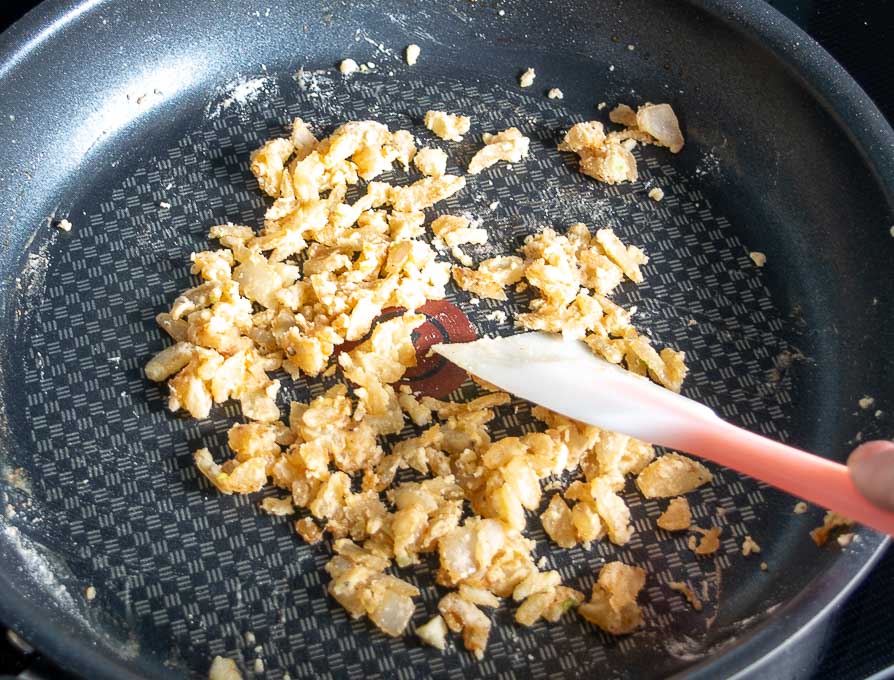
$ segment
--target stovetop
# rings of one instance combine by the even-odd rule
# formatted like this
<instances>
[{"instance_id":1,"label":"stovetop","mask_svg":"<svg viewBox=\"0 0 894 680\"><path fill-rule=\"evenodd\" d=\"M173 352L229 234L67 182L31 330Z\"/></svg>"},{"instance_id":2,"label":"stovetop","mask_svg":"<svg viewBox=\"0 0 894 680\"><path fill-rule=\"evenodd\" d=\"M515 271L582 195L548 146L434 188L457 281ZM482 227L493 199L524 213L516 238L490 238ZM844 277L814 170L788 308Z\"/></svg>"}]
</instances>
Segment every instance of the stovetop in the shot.
<instances>
[{"instance_id":1,"label":"stovetop","mask_svg":"<svg viewBox=\"0 0 894 680\"><path fill-rule=\"evenodd\" d=\"M873 99L889 120L894 120L894 61L891 57L890 43L894 37L894 22L889 16L894 8L894 3L887 0L778 0L768 2L791 18L828 50L851 74ZM814 668L800 675L815 679L856 680L894 678L894 645L891 636L894 625L894 552L890 550L857 590L832 616L824 632L827 638L822 646L823 654L820 659L804 659L802 668ZM71 675L53 666L14 633L4 628L0 621L0 680L4 677L74 679ZM39 3L33 0L10 0L0 5L0 31L19 17Z\"/></svg>"}]
</instances>

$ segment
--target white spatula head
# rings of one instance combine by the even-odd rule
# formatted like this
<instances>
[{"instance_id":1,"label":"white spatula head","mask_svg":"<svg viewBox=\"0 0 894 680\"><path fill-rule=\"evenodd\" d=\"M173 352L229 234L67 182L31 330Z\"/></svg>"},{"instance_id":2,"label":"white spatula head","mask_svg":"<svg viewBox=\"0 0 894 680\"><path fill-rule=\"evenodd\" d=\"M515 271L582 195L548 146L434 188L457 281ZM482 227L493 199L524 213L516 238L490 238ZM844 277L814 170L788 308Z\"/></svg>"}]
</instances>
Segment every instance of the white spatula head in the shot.
<instances>
[{"instance_id":1,"label":"white spatula head","mask_svg":"<svg viewBox=\"0 0 894 680\"><path fill-rule=\"evenodd\" d=\"M652 443L681 448L685 446L688 428L680 427L691 419L717 418L712 409L668 390L595 356L583 342L545 333L533 332L501 338L486 338L468 343L435 345L432 349L460 367L508 392L568 417L609 430L626 434Z\"/></svg>"}]
</instances>

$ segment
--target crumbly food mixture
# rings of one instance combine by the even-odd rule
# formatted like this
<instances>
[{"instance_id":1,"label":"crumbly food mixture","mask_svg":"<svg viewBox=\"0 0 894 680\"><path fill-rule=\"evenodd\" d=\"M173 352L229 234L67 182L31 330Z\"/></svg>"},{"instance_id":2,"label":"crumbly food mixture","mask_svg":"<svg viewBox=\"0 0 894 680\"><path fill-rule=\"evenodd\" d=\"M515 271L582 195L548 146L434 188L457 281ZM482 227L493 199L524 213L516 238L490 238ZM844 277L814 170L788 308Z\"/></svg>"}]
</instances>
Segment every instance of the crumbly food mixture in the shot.
<instances>
[{"instance_id":1,"label":"crumbly food mixture","mask_svg":"<svg viewBox=\"0 0 894 680\"><path fill-rule=\"evenodd\" d=\"M523 136L517 128L513 127L495 134L484 133L483 138L486 145L474 155L469 164L468 174L476 174L502 160L512 164L518 162L528 155L530 141L528 137Z\"/></svg>"},{"instance_id":2,"label":"crumbly food mixture","mask_svg":"<svg viewBox=\"0 0 894 680\"><path fill-rule=\"evenodd\" d=\"M483 260L476 270L454 267L453 278L459 287L481 297L506 300L505 287L523 281L537 292L528 311L517 317L516 322L522 328L563 334L569 338L584 339L594 352L610 362L623 365L630 371L649 377L672 390L679 391L687 371L682 353L669 348L658 351L632 325L631 312L610 301L609 296L625 278L637 283L643 280L640 267L649 261L639 247L623 245L611 229L605 228L591 234L586 225L578 223L571 226L564 236L549 228L527 238L520 250L521 256L504 256ZM680 456L692 465L678 466L689 475L687 483L679 482L686 490L664 495L680 495L710 480L710 473L700 464Z\"/></svg>"},{"instance_id":3,"label":"crumbly food mixture","mask_svg":"<svg viewBox=\"0 0 894 680\"><path fill-rule=\"evenodd\" d=\"M691 526L692 522L691 510L688 502L684 497L679 497L671 500L666 509L656 521L657 526L667 531L685 531Z\"/></svg>"},{"instance_id":4,"label":"crumbly food mixture","mask_svg":"<svg viewBox=\"0 0 894 680\"><path fill-rule=\"evenodd\" d=\"M704 556L714 554L720 547L720 541L719 539L722 529L718 527L712 527L707 529L694 526L690 528L695 533L688 536L687 545L697 556Z\"/></svg>"},{"instance_id":5,"label":"crumbly food mixture","mask_svg":"<svg viewBox=\"0 0 894 680\"><path fill-rule=\"evenodd\" d=\"M452 114L441 111L429 110L424 117L424 123L427 128L440 138L449 141L462 141L463 135L467 133L471 126L471 118L467 116Z\"/></svg>"},{"instance_id":6,"label":"crumbly food mixture","mask_svg":"<svg viewBox=\"0 0 894 680\"><path fill-rule=\"evenodd\" d=\"M606 133L603 124L596 120L573 125L559 146L559 150L575 152L579 157L579 171L607 184L638 181L637 161L631 152L637 142L667 147L673 153L678 153L684 147L684 139L675 113L669 104L645 104L635 112L628 106L621 104L610 113L610 121L625 126L623 130Z\"/></svg>"},{"instance_id":7,"label":"crumbly food mixture","mask_svg":"<svg viewBox=\"0 0 894 680\"><path fill-rule=\"evenodd\" d=\"M551 495L540 522L560 548L602 540L624 546L635 532L621 491L631 474L647 496L681 496L712 478L698 462L673 454L657 458L651 445L534 408L542 431L494 440L487 427L510 396L495 390L464 404L442 401L394 386L417 361L411 335L426 319L415 311L427 301L444 298L450 281L482 297L506 300L506 286L528 286L534 294L528 310L516 318L517 325L584 339L597 354L677 391L687 373L682 352L656 348L632 326L631 313L609 299L623 278L638 283L648 259L639 248L623 244L611 230L574 225L563 235L549 228L528 238L518 254L491 258L474 267L459 246L487 242L487 232L460 215L440 214L427 226L426 210L465 188L465 177L446 174L443 152L416 148L412 133L369 121L349 121L321 140L298 118L288 137L271 140L251 155L251 170L272 202L260 231L236 224L216 225L208 233L221 247L192 254L192 271L201 281L181 294L157 321L175 341L146 364L147 377L168 384L169 409L205 419L215 404L238 400L245 420L227 433L232 456L221 464L206 447L195 451L195 466L220 493L254 493L271 484L285 493L260 503L269 514L295 516L295 532L310 544L330 538L335 554L326 566L329 594L354 617L366 617L387 635L404 635L415 610L419 589L389 570L417 564L425 553L438 555L437 583L448 589L432 619L415 631L424 643L443 649L448 633L459 633L467 650L482 658L492 624L486 610L511 600L519 625L556 621L571 610L612 634L628 634L643 622L637 597L647 578L642 568L614 562L604 565L588 599L533 557L534 542L525 535L526 515L540 508L545 483L554 490L557 476L570 474L575 481ZM339 375L341 381L307 403L291 402L284 420L277 401L280 370L294 378ZM472 166L481 169L499 161L520 162L528 152L528 139L512 128L486 138ZM444 139L457 139L469 130L469 118L429 111L424 123ZM399 186L375 180L396 165L409 172L413 164L424 176ZM430 233L468 264L451 267L422 237ZM414 469L418 481L396 482L399 469ZM401 308L407 311L375 324L384 308ZM239 672L226 659L215 660L215 672ZM416 436L398 438L409 421L417 428ZM362 188L358 199L346 201L349 187ZM335 357L338 348L346 342L360 343Z\"/></svg>"},{"instance_id":8,"label":"crumbly food mixture","mask_svg":"<svg viewBox=\"0 0 894 680\"><path fill-rule=\"evenodd\" d=\"M448 158L447 154L443 150L427 147L417 151L414 158L414 166L424 175L434 177L442 177L446 172L446 167Z\"/></svg>"},{"instance_id":9,"label":"crumbly food mixture","mask_svg":"<svg viewBox=\"0 0 894 680\"><path fill-rule=\"evenodd\" d=\"M694 591L689 585L683 582L670 582L667 587L683 595L692 608L697 611L701 611L703 607L703 604Z\"/></svg>"},{"instance_id":10,"label":"crumbly food mixture","mask_svg":"<svg viewBox=\"0 0 894 680\"><path fill-rule=\"evenodd\" d=\"M841 530L853 526L853 521L833 511L828 511L824 516L823 524L810 532L810 536L818 547L824 546L830 537Z\"/></svg>"},{"instance_id":11,"label":"crumbly food mixture","mask_svg":"<svg viewBox=\"0 0 894 680\"><path fill-rule=\"evenodd\" d=\"M597 581L593 586L590 600L577 608L582 617L614 635L622 635L632 632L642 624L642 611L637 602L637 596L645 584L645 571L639 567L626 565L620 562L611 562L604 565L599 574Z\"/></svg>"}]
</instances>

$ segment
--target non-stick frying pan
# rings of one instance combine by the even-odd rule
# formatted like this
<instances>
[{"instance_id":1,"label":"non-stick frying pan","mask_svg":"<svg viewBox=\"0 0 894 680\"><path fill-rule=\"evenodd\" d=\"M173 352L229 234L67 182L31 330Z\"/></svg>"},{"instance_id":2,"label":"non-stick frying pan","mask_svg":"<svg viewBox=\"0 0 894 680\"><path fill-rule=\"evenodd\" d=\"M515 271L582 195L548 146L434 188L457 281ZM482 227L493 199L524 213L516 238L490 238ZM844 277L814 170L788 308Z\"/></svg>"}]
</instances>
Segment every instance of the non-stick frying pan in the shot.
<instances>
[{"instance_id":1,"label":"non-stick frying pan","mask_svg":"<svg viewBox=\"0 0 894 680\"><path fill-rule=\"evenodd\" d=\"M199 423L169 414L162 390L144 380L141 367L166 341L152 320L189 283L188 254L207 245L207 227L228 220L259 226L265 203L248 171L248 153L299 114L324 133L343 120L372 118L425 135L419 119L428 107L471 114L474 132L451 151L451 164L463 168L484 132L516 125L534 139L528 162L482 174L446 206L484 219L493 241L474 255L509 251L538 226L608 225L652 256L645 284L620 294L655 340L686 350L693 371L684 391L745 427L842 460L858 439L892 434L893 260L894 134L864 94L814 42L762 2L649 0L524 2L120 2L48 0L0 38L0 286L3 318L0 336L0 618L61 664L93 679L203 675L214 654L234 656L249 674L261 658L267 677L525 677L730 676L760 667L766 673L871 566L884 539L865 530L848 546L815 547L808 536L823 512L793 513L794 499L720 469L712 486L692 495L696 522L724 526L722 552L715 559L696 559L680 538L653 530L659 504L628 493L638 534L627 546L544 552L566 581L587 590L601 561L616 558L646 566L645 628L626 639L606 637L576 617L530 629L514 627L508 610L498 611L487 658L479 663L453 645L445 655L420 645L412 635L388 640L365 621L353 621L325 594L327 547L303 545L284 519L258 514L256 498L219 496L195 475L189 452L201 443L223 455L226 429L239 413L229 405ZM677 157L655 148L640 149L641 183L611 188L584 178L555 144L572 122L606 116L595 105L668 100L680 114L688 145ZM471 319L479 334L511 331L487 305L455 292L450 302ZM414 623L431 616L438 594L430 564L401 573L423 588ZM696 614L665 583L687 579L707 594L705 610ZM526 408L503 411L494 428L497 435L531 427ZM347 56L376 67L345 80L333 67ZM289 382L283 399L304 399L320 385ZM399 53L411 41L423 47L419 64L408 68ZM746 533L763 547L761 555L745 558L738 551ZM516 76L529 65L538 73L534 87L520 90ZM650 185L664 188L661 204L645 197ZM755 268L748 252L766 252L767 266ZM75 226L69 234L53 226L63 216ZM565 92L562 101L543 96L550 86Z\"/></svg>"}]
</instances>

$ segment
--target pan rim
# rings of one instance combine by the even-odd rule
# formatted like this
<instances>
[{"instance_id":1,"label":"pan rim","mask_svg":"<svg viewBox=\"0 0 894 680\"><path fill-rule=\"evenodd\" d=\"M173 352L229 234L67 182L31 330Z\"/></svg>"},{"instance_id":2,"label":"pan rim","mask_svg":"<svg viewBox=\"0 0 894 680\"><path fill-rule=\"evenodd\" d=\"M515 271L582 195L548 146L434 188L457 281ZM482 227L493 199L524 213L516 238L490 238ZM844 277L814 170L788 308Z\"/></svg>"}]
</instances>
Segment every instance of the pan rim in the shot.
<instances>
[{"instance_id":1,"label":"pan rim","mask_svg":"<svg viewBox=\"0 0 894 680\"><path fill-rule=\"evenodd\" d=\"M790 20L768 4L754 0L686 0L691 4L770 52L802 84L847 135L875 177L889 204L894 205L894 131L874 102L830 54ZM680 678L742 677L815 628L830 611L842 604L887 550L890 538L884 538L863 554L840 559L781 608L773 619L767 618L737 644L681 672ZM0 590L8 594L0 600L0 620L13 628L44 654L65 668L76 668L88 677L124 679L142 678L113 649L98 648L92 640L69 636L69 629L49 611L37 611L25 595L17 591L6 573L0 570ZM103 4L106 0L45 0L0 35L0 78L14 77L16 65L86 11Z\"/></svg>"}]
</instances>

